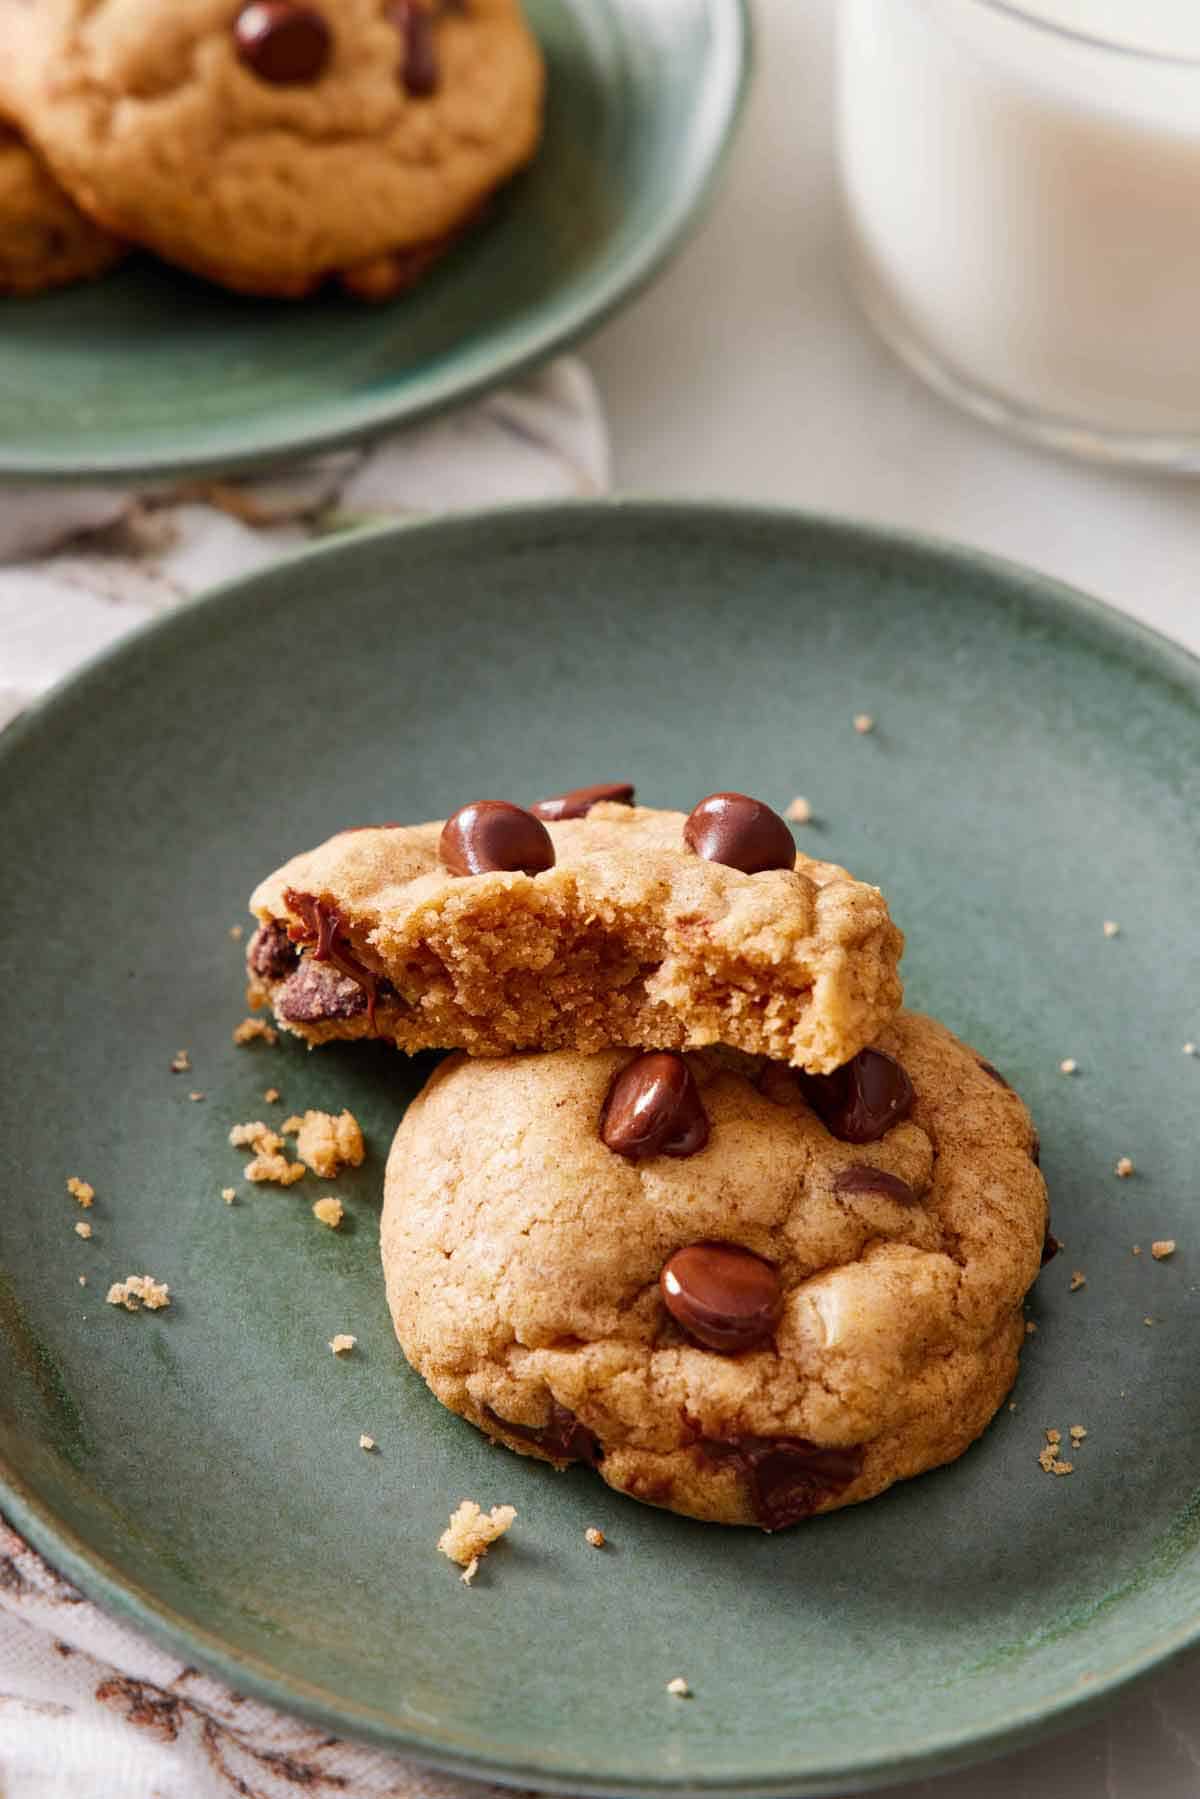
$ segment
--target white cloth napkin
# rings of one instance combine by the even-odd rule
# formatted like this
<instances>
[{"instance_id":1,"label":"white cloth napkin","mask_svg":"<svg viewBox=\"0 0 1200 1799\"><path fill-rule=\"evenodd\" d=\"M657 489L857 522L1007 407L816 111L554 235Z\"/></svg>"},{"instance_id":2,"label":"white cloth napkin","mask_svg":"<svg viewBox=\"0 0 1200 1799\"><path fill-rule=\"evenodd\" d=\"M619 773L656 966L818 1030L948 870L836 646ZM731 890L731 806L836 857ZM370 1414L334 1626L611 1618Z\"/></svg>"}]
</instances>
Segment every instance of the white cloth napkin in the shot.
<instances>
[{"instance_id":1,"label":"white cloth napkin","mask_svg":"<svg viewBox=\"0 0 1200 1799\"><path fill-rule=\"evenodd\" d=\"M558 360L513 386L364 449L347 450L268 477L153 489L0 489L0 726L75 665L196 590L263 565L309 537L361 521L501 502L600 494L609 482L605 423L588 372L574 360ZM235 1695L116 1623L80 1596L0 1520L0 1799L377 1799L500 1799L500 1789L438 1776L352 1744Z\"/></svg>"},{"instance_id":2,"label":"white cloth napkin","mask_svg":"<svg viewBox=\"0 0 1200 1799\"><path fill-rule=\"evenodd\" d=\"M309 538L358 522L515 501L586 496L605 491L609 477L607 433L591 377L574 359L559 359L514 385L367 447L337 452L299 466L255 478L197 481L132 491L127 488L0 488L0 726L76 664L193 592L264 565Z\"/></svg>"}]
</instances>

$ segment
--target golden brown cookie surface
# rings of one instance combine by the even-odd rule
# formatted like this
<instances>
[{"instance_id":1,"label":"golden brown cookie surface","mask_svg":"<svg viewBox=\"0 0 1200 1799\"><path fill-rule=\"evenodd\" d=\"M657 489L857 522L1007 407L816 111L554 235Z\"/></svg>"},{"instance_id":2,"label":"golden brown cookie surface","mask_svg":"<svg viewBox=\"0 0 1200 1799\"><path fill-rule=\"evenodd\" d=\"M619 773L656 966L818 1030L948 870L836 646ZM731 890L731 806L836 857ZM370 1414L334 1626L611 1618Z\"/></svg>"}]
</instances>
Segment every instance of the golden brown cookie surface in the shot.
<instances>
[{"instance_id":1,"label":"golden brown cookie surface","mask_svg":"<svg viewBox=\"0 0 1200 1799\"><path fill-rule=\"evenodd\" d=\"M501 1061L449 1058L405 1116L389 1157L381 1240L389 1303L403 1351L444 1404L521 1453L592 1462L611 1485L640 1499L709 1520L774 1527L874 1496L892 1483L958 1457L985 1427L1012 1384L1024 1331L1021 1302L1038 1273L1046 1230L1046 1198L1027 1109L968 1048L932 1019L902 1012L875 1045L911 1082L911 1110L868 1142L833 1134L791 1071L748 1072L717 1052L686 1057L710 1128L702 1149L632 1159L604 1143L602 1117L613 1079L631 1063L630 1052L523 1056ZM829 1091L821 1102L836 1131L873 1129Z\"/></svg>"},{"instance_id":2,"label":"golden brown cookie surface","mask_svg":"<svg viewBox=\"0 0 1200 1799\"><path fill-rule=\"evenodd\" d=\"M167 258L239 290L290 297L303 294L332 275L367 297L382 297L411 281L475 214L492 190L531 158L540 134L544 67L517 0L255 0L240 7L225 0L173 0L169 7L138 0L48 0L19 23L23 74L14 85L22 119L66 188L99 220Z\"/></svg>"},{"instance_id":3,"label":"golden brown cookie surface","mask_svg":"<svg viewBox=\"0 0 1200 1799\"><path fill-rule=\"evenodd\" d=\"M521 1048L597 1050L619 1044L682 1048L719 1042L819 1071L837 1067L873 1038L901 1003L898 963L903 941L879 892L834 865L796 856L793 865L749 873L705 859L685 846L683 813L601 802L582 817L540 822L523 815L544 840L537 871L458 873L447 862L442 823L349 830L291 861L261 884L250 902L263 927L250 945L251 999L272 1004L281 1023L312 1043L378 1033L408 1050L458 1047L477 1055L502 1055ZM301 957L287 930L305 941Z\"/></svg>"},{"instance_id":4,"label":"golden brown cookie surface","mask_svg":"<svg viewBox=\"0 0 1200 1799\"><path fill-rule=\"evenodd\" d=\"M0 120L0 293L27 295L97 276L120 260L125 247L77 209L49 172L43 161L17 130Z\"/></svg>"}]
</instances>

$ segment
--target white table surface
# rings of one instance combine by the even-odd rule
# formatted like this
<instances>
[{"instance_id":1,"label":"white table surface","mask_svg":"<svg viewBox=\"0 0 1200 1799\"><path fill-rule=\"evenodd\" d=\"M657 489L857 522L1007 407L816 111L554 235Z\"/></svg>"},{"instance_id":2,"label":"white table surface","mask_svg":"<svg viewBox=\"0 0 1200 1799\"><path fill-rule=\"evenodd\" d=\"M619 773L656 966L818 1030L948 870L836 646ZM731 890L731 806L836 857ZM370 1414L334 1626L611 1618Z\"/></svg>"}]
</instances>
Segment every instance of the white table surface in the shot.
<instances>
[{"instance_id":1,"label":"white table surface","mask_svg":"<svg viewBox=\"0 0 1200 1799\"><path fill-rule=\"evenodd\" d=\"M730 496L798 505L926 530L993 550L1071 581L1200 650L1200 483L1077 465L1011 442L945 405L898 365L858 318L840 268L831 107L832 22L836 0L757 0L757 74L739 139L709 217L664 278L584 346L609 408L619 488L662 495ZM1192 1799L1200 1795L1200 1656L1140 1683L1096 1722L985 1767L898 1789L908 1799Z\"/></svg>"}]
</instances>

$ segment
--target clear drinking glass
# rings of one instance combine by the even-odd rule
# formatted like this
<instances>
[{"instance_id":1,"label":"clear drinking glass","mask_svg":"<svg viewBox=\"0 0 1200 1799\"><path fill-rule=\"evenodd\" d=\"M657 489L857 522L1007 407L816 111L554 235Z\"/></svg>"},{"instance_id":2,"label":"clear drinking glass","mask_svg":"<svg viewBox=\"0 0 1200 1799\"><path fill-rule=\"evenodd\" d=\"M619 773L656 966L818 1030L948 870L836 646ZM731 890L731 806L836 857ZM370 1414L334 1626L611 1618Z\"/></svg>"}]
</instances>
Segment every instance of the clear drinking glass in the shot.
<instances>
[{"instance_id":1,"label":"clear drinking glass","mask_svg":"<svg viewBox=\"0 0 1200 1799\"><path fill-rule=\"evenodd\" d=\"M838 0L840 165L854 279L866 311L888 343L934 386L983 417L1046 444L1099 458L1200 470L1200 0Z\"/></svg>"}]
</instances>

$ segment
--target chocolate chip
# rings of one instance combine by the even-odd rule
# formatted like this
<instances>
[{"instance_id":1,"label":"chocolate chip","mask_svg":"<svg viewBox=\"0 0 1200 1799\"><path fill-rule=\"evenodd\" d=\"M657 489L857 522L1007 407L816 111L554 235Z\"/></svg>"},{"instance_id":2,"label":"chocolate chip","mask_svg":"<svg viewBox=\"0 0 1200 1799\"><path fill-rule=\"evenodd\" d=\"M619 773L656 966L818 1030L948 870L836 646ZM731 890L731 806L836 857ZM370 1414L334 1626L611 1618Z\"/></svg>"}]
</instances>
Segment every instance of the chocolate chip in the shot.
<instances>
[{"instance_id":1,"label":"chocolate chip","mask_svg":"<svg viewBox=\"0 0 1200 1799\"><path fill-rule=\"evenodd\" d=\"M453 875L464 876L500 871L536 874L555 866L554 846L543 823L527 811L508 802L487 800L474 802L459 809L445 822L439 844L440 859Z\"/></svg>"},{"instance_id":2,"label":"chocolate chip","mask_svg":"<svg viewBox=\"0 0 1200 1799\"><path fill-rule=\"evenodd\" d=\"M234 38L239 59L261 79L275 86L311 83L323 73L332 52L332 33L323 15L315 9L286 0L256 0L242 8L234 24Z\"/></svg>"},{"instance_id":3,"label":"chocolate chip","mask_svg":"<svg viewBox=\"0 0 1200 1799\"><path fill-rule=\"evenodd\" d=\"M861 1473L864 1456L863 1447L825 1448L797 1437L762 1437L745 1435L726 1439L704 1439L699 1448L712 1461L730 1461L746 1476L757 1522L767 1531L782 1529L811 1515L827 1500L842 1493Z\"/></svg>"},{"instance_id":4,"label":"chocolate chip","mask_svg":"<svg viewBox=\"0 0 1200 1799\"><path fill-rule=\"evenodd\" d=\"M666 1309L685 1332L706 1347L724 1353L737 1353L757 1346L771 1339L784 1307L780 1274L772 1264L742 1246L720 1242L700 1242L681 1247L668 1258L660 1273L660 1287Z\"/></svg>"},{"instance_id":5,"label":"chocolate chip","mask_svg":"<svg viewBox=\"0 0 1200 1799\"><path fill-rule=\"evenodd\" d=\"M282 980L297 966L299 951L289 938L285 926L277 921L270 921L256 930L248 945L246 959L249 972L264 980Z\"/></svg>"},{"instance_id":6,"label":"chocolate chip","mask_svg":"<svg viewBox=\"0 0 1200 1799\"><path fill-rule=\"evenodd\" d=\"M285 904L303 921L302 925L289 927L289 937L309 947L309 958L316 963L328 963L363 990L372 1028L374 1024L379 981L375 973L353 951L343 928L343 916L336 906L316 896L288 888L284 894ZM349 1016L343 1012L335 1016Z\"/></svg>"},{"instance_id":7,"label":"chocolate chip","mask_svg":"<svg viewBox=\"0 0 1200 1799\"><path fill-rule=\"evenodd\" d=\"M273 1006L279 1017L290 1024L309 1024L332 1020L346 1020L363 1014L368 1008L368 994L360 984L328 963L320 963L306 956L273 996Z\"/></svg>"},{"instance_id":8,"label":"chocolate chip","mask_svg":"<svg viewBox=\"0 0 1200 1799\"><path fill-rule=\"evenodd\" d=\"M796 852L790 830L784 820L762 802L739 793L716 793L705 798L692 810L683 827L684 844L700 857L752 874L768 870L795 868Z\"/></svg>"},{"instance_id":9,"label":"chocolate chip","mask_svg":"<svg viewBox=\"0 0 1200 1799\"><path fill-rule=\"evenodd\" d=\"M804 1097L836 1138L859 1145L876 1141L909 1114L916 1099L912 1084L902 1066L892 1057L875 1049L866 1049L829 1075L797 1074Z\"/></svg>"},{"instance_id":10,"label":"chocolate chip","mask_svg":"<svg viewBox=\"0 0 1200 1799\"><path fill-rule=\"evenodd\" d=\"M1041 1258L1041 1265L1045 1266L1060 1253L1062 1245L1052 1231L1048 1228L1045 1234Z\"/></svg>"},{"instance_id":11,"label":"chocolate chip","mask_svg":"<svg viewBox=\"0 0 1200 1799\"><path fill-rule=\"evenodd\" d=\"M611 1151L633 1161L660 1155L687 1157L703 1149L709 1138L709 1123L695 1081L683 1056L675 1052L655 1051L640 1054L614 1075L600 1115L600 1137Z\"/></svg>"},{"instance_id":12,"label":"chocolate chip","mask_svg":"<svg viewBox=\"0 0 1200 1799\"><path fill-rule=\"evenodd\" d=\"M387 15L401 36L402 46L399 76L408 93L414 97L426 97L435 92L439 84L440 72L432 12L422 0L391 0Z\"/></svg>"},{"instance_id":13,"label":"chocolate chip","mask_svg":"<svg viewBox=\"0 0 1200 1799\"><path fill-rule=\"evenodd\" d=\"M1039 1133L1035 1127L1032 1131L1029 1153L1034 1165L1040 1167L1041 1149L1041 1141Z\"/></svg>"},{"instance_id":14,"label":"chocolate chip","mask_svg":"<svg viewBox=\"0 0 1200 1799\"><path fill-rule=\"evenodd\" d=\"M978 1064L982 1071L1004 1088L1009 1091L1013 1090L1010 1083L991 1062L983 1058L978 1058Z\"/></svg>"},{"instance_id":15,"label":"chocolate chip","mask_svg":"<svg viewBox=\"0 0 1200 1799\"><path fill-rule=\"evenodd\" d=\"M634 788L632 784L614 783L602 783L573 790L536 802L531 809L535 816L550 822L584 817L594 805L601 803L632 805L634 800Z\"/></svg>"},{"instance_id":16,"label":"chocolate chip","mask_svg":"<svg viewBox=\"0 0 1200 1799\"><path fill-rule=\"evenodd\" d=\"M910 1185L898 1176L866 1164L854 1164L839 1171L833 1182L833 1190L837 1193L873 1193L905 1205L916 1204L916 1195Z\"/></svg>"},{"instance_id":17,"label":"chocolate chip","mask_svg":"<svg viewBox=\"0 0 1200 1799\"><path fill-rule=\"evenodd\" d=\"M489 1419L509 1435L536 1445L553 1460L559 1462L582 1461L594 1467L604 1458L604 1451L597 1437L585 1426L581 1424L575 1414L556 1400L552 1400L547 1425L540 1427L531 1427L504 1419L489 1406L485 1405L484 1410Z\"/></svg>"}]
</instances>

